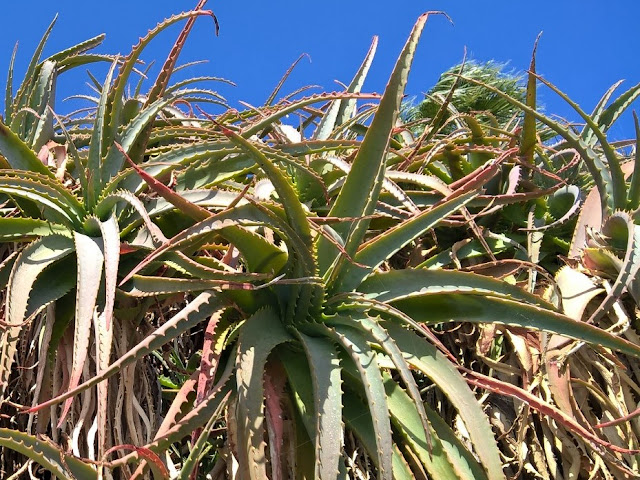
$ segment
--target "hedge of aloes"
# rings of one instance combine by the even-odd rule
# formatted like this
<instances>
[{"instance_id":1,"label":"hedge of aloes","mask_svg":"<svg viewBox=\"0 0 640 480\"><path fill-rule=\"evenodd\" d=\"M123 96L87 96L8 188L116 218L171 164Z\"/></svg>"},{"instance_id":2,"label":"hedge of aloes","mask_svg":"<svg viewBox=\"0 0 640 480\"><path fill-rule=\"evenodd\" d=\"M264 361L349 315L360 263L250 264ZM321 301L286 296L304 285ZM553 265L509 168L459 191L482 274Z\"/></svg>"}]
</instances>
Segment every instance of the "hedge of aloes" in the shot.
<instances>
[{"instance_id":1,"label":"hedge of aloes","mask_svg":"<svg viewBox=\"0 0 640 480\"><path fill-rule=\"evenodd\" d=\"M363 478L408 478L497 479L522 475L545 478L576 475L633 478L637 473L638 426L633 419L638 391L637 301L639 176L629 149L635 142L609 142L605 132L638 95L637 85L614 99L613 87L590 115L566 98L586 124L578 131L536 111L536 86L540 81L532 61L524 103L491 85L482 86L512 104L518 113L507 123L455 112L453 91L464 82L479 82L458 74L435 117L405 126L397 120L414 53L429 13L417 19L382 95L361 93L375 51L376 39L346 90L305 96L303 90L279 99L282 81L263 106L239 111L227 107L223 97L202 85L219 79L203 76L172 82L178 58L196 19L213 15L201 1L193 11L173 16L149 31L125 58L92 53L102 40L100 36L41 60L48 30L15 93L11 66L0 134L0 172L3 309L0 380L3 401L0 434L2 466L6 474L46 471L59 478ZM111 65L104 81L95 79L91 107L66 116L56 113L54 101L57 75L94 61ZM143 81L133 82L144 49L163 29L181 21L185 25L147 94ZM300 119L296 128L283 122L293 116Z\"/></svg>"}]
</instances>

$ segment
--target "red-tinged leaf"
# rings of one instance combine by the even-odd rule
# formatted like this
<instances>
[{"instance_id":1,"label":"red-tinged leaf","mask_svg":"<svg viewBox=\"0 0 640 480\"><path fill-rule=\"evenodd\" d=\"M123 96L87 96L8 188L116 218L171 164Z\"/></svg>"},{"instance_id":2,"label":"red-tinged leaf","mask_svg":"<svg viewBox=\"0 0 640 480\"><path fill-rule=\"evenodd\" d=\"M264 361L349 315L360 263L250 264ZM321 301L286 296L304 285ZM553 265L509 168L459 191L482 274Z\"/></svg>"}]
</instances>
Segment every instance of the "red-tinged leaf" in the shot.
<instances>
[{"instance_id":1,"label":"red-tinged leaf","mask_svg":"<svg viewBox=\"0 0 640 480\"><path fill-rule=\"evenodd\" d=\"M617 446L600 438L574 420L573 418L550 404L530 393L516 386L466 369L462 369L467 376L467 382L471 384L498 394L506 395L521 400L544 416L548 416L564 426L568 430L574 432L582 438L588 441L589 445L597 452L601 454L606 454L605 448L616 452L630 454L639 454L640 450L635 450Z\"/></svg>"},{"instance_id":2,"label":"red-tinged leaf","mask_svg":"<svg viewBox=\"0 0 640 480\"><path fill-rule=\"evenodd\" d=\"M119 248L120 254L120 255L124 255L126 254L135 252L139 250L139 248L134 246L129 245L125 243L121 243Z\"/></svg>"},{"instance_id":3,"label":"red-tinged leaf","mask_svg":"<svg viewBox=\"0 0 640 480\"><path fill-rule=\"evenodd\" d=\"M599 429L617 425L628 422L634 418L640 415L640 406L638 408L626 415L611 421L605 422L595 425L595 428L599 428Z\"/></svg>"},{"instance_id":4,"label":"red-tinged leaf","mask_svg":"<svg viewBox=\"0 0 640 480\"><path fill-rule=\"evenodd\" d=\"M265 374L264 385L265 403L266 417L270 442L269 442L271 458L272 474L272 480L284 480L284 473L282 467L284 436L284 412L282 406L282 399L284 394L286 382L286 376L282 368L268 362Z\"/></svg>"},{"instance_id":5,"label":"red-tinged leaf","mask_svg":"<svg viewBox=\"0 0 640 480\"><path fill-rule=\"evenodd\" d=\"M179 194L175 192L157 180L142 169L133 162L121 145L115 143L116 148L122 153L129 164L149 186L154 191L177 208L179 210L197 221L204 220L212 215L209 211L187 200Z\"/></svg>"},{"instance_id":6,"label":"red-tinged leaf","mask_svg":"<svg viewBox=\"0 0 640 480\"><path fill-rule=\"evenodd\" d=\"M214 313L211 317L206 328L200 367L198 374L198 378L197 393L195 405L197 405L203 401L213 383L220 354L214 347L215 337L215 331L223 312L222 310Z\"/></svg>"},{"instance_id":7,"label":"red-tinged leaf","mask_svg":"<svg viewBox=\"0 0 640 480\"><path fill-rule=\"evenodd\" d=\"M128 450L136 452L139 457L150 463L151 468L153 471L155 480L165 479L169 480L170 476L169 471L158 455L148 448L135 446L130 444L124 444L113 447L106 452L105 455L106 456L115 451L120 450ZM129 480L133 480L139 477L135 475Z\"/></svg>"},{"instance_id":8,"label":"red-tinged leaf","mask_svg":"<svg viewBox=\"0 0 640 480\"><path fill-rule=\"evenodd\" d=\"M149 105L161 97L164 93L167 87L170 78L175 68L176 62L195 23L197 17L193 16L188 18L187 22L180 33L169 54L158 76L154 85L148 95L145 106ZM201 11L207 2L207 0L201 0L193 10L194 12ZM219 32L219 27L217 19L212 12L210 14L214 20L216 27L216 36Z\"/></svg>"},{"instance_id":9,"label":"red-tinged leaf","mask_svg":"<svg viewBox=\"0 0 640 480\"><path fill-rule=\"evenodd\" d=\"M299 56L287 70L275 88L266 101L264 105L269 107L273 102L287 79L290 75L299 62L305 57L310 58L308 54L304 53Z\"/></svg>"},{"instance_id":10,"label":"red-tinged leaf","mask_svg":"<svg viewBox=\"0 0 640 480\"><path fill-rule=\"evenodd\" d=\"M145 103L144 108L150 107L154 102L162 97L166 93L168 84L172 74L174 73L177 60L196 21L197 16L191 16L181 31L172 48L153 86L149 92ZM152 125L148 124L140 135L139 140L132 151L131 156L136 159L140 158L144 155L152 129ZM198 4L193 10L193 12L200 12L208 0L200 0ZM219 29L218 21L212 11L210 14L215 23L217 36Z\"/></svg>"}]
</instances>

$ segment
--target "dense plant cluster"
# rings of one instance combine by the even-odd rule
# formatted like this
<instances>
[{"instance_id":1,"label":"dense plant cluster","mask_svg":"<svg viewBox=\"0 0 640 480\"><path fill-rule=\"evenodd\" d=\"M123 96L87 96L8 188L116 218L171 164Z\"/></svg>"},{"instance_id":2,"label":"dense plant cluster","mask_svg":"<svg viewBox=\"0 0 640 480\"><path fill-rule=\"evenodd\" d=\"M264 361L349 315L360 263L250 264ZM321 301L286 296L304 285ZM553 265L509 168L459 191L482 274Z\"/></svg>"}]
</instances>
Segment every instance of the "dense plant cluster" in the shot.
<instances>
[{"instance_id":1,"label":"dense plant cluster","mask_svg":"<svg viewBox=\"0 0 640 480\"><path fill-rule=\"evenodd\" d=\"M414 53L429 13L417 19L382 95L361 93L378 44L376 39L346 90L305 96L305 89L280 97L285 77L263 106L240 111L229 108L219 94L203 86L215 76L172 81L180 52L197 18L210 15L202 0L194 10L170 18L151 29L125 58L94 53L102 35L41 60L50 27L39 46L19 87L14 93L12 61L0 131L0 283L2 287L0 461L3 479L51 475L58 478L379 479L637 478L640 428L635 418L640 391L638 301L640 174L635 168L636 142L609 142L606 132L640 93L639 85L614 98L616 84L589 115L535 72L535 52L525 88L518 95L462 68L449 72L447 87L427 109L403 123L399 114ZM56 80L65 70L102 61L111 66L103 82L91 76L96 95L85 98L91 106L62 117L54 110ZM143 49L164 29L179 22L185 23L156 80L146 91L144 78L135 83ZM536 88L540 82L565 99L585 122L579 131L536 110ZM459 110L456 106L458 91L484 93L508 115Z\"/></svg>"}]
</instances>

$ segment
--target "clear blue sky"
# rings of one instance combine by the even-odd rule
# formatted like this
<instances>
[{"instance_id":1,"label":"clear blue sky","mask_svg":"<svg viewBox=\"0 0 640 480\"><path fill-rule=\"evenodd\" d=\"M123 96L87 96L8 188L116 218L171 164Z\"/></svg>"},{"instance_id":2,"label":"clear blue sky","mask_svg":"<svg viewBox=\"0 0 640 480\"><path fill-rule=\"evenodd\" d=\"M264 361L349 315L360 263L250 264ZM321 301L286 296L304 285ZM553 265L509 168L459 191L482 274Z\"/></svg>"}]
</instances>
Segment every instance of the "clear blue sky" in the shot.
<instances>
[{"instance_id":1,"label":"clear blue sky","mask_svg":"<svg viewBox=\"0 0 640 480\"><path fill-rule=\"evenodd\" d=\"M235 2L210 0L207 7L215 12L220 22L220 36L215 38L212 19L200 18L179 63L206 58L209 62L192 73L225 77L237 83L237 88L222 85L216 88L235 106L240 99L259 106L292 62L302 53L310 54L311 62L303 60L285 87L285 93L304 85L317 83L328 90L337 88L333 80L349 82L367 50L373 35L380 35L379 48L365 90L378 92L383 89L394 62L416 18L426 10L445 10L455 22L453 26L443 17L430 18L418 50L407 94L419 97L436 81L441 72L460 61L466 45L470 57L482 61L493 59L508 63L516 70L527 70L535 35L544 30L538 52L538 71L562 89L589 112L609 85L620 79L626 79L623 89L640 81L638 20L640 16L640 3L636 0L541 0L371 1L326 0L321 2L248 0ZM17 79L21 75L38 40L55 14L60 15L46 52L51 53L103 32L108 34L101 52L126 54L143 33L167 16L193 7L197 0L113 0L106 2L71 0L46 1L40 0L22 1L4 0L3 5L3 28L0 46L0 77L5 73L14 43L19 40ZM179 29L173 27L151 44L142 58L162 62ZM547 112L575 118L566 107L544 88L541 93ZM61 78L61 95L90 92L82 83L79 92L76 77ZM628 116L611 132L618 138L633 135L632 123ZM64 103L57 108L64 111Z\"/></svg>"}]
</instances>

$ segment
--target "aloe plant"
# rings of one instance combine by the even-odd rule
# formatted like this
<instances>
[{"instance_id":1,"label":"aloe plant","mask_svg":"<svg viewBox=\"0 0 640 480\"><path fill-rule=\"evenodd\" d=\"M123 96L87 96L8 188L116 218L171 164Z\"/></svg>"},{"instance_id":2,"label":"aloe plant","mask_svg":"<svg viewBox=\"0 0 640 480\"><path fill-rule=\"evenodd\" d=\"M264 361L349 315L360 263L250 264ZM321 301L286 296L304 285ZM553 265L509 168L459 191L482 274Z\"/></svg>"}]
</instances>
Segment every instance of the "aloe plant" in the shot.
<instances>
[{"instance_id":1,"label":"aloe plant","mask_svg":"<svg viewBox=\"0 0 640 480\"><path fill-rule=\"evenodd\" d=\"M204 77L168 85L178 57L197 16L208 15L201 0L194 11L169 18L147 34L124 60L114 60L89 116L56 117L49 99L28 123L2 125L0 152L11 168L0 170L0 192L8 197L0 222L0 239L20 245L0 265L0 278L7 287L0 376L7 409L25 404L19 416L28 433L1 429L0 442L60 477L144 476L150 469L155 478L354 478L361 467L379 478L503 478L533 469L542 473L541 458L552 464L547 432L554 428L565 448L559 456L569 472L581 464L569 447L576 436L616 474L632 475L636 440L631 433L605 430L604 437L587 428L566 395L569 378L557 367L564 362L576 373L578 355L618 356L628 363L640 353L633 331L602 330L613 311L618 316L625 289L637 300L636 173L627 186L618 153L608 144L604 132L637 93L631 89L606 109L609 92L580 135L536 111L534 62L524 101L501 95L523 113L523 128L498 129L469 114L455 117L461 128L452 134L439 128L448 100L417 139L397 121L413 57L429 13L418 18L381 97L360 93L377 45L376 39L346 91L301 97L293 93L277 101L284 78L262 107L214 114L195 108L185 115L177 105L224 101L217 94L193 85ZM582 322L587 306L602 292L584 272L560 268L553 283L542 259L556 255L539 241L571 226L580 208L581 190L544 170L550 149L537 141L541 123L560 135L598 175L594 193L603 215L582 257L584 266L614 280L601 303ZM125 97L126 86L144 47L164 28L183 19L187 21L149 94ZM495 413L498 401L479 402L476 388L523 402L518 440L531 439L534 467L514 449L510 430ZM36 120L47 117L55 127L46 136L53 158L63 146L70 162L46 166L36 154L42 140ZM466 335L446 332L450 324L474 329L478 353L464 349ZM21 364L38 366L18 379L10 370L16 356ZM514 205L530 215L510 220L502 205ZM598 399L630 394L630 389L610 392L591 387ZM299 130L283 123L289 113L303 118ZM56 446L64 431L71 439L70 452ZM46 67L35 59L27 84ZM610 416L616 412L608 399L597 404ZM538 412L536 428L530 428L528 408ZM504 465L505 451L523 463ZM379 100L358 110L358 99ZM514 355L523 368L502 362ZM585 247L576 234L571 250ZM20 111L19 94L8 112ZM86 50L79 46L69 50L72 57ZM505 381L504 371L523 380ZM591 220L581 216L578 232ZM492 368L476 367L469 356Z\"/></svg>"},{"instance_id":2,"label":"aloe plant","mask_svg":"<svg viewBox=\"0 0 640 480\"><path fill-rule=\"evenodd\" d=\"M483 165L460 179L441 201L392 222L393 228L383 233L372 227L385 209L379 200L383 188L394 189L385 179L388 149L415 45L427 16L420 19L403 51L373 119L350 164L345 165L334 160L312 159L309 165L335 164L344 181L329 193L327 217L310 215L300 200L300 177L318 182L327 171L314 172L282 152L302 152L312 142L288 143L275 147L264 142L246 139L269 126L279 136L277 121L286 109L273 114L268 125L260 118L241 118L236 126L233 115L210 121L210 127L251 160L270 187L267 200L259 201L258 183L252 197L243 192L211 212L156 182L144 168L136 172L162 197L198 222L172 237L121 280L121 287L142 296L207 288L196 255L194 263L178 265L185 278L146 278L137 274L171 252L198 252L210 242L226 244L226 261L231 261L236 248L248 273L275 275L274 280L255 292L223 289L214 293L202 293L176 318L97 377L48 403L59 402L84 390L213 313L207 329L213 337L210 354L203 356L204 383L188 382L175 401L180 405L188 404L189 390L203 392L191 411L167 427L145 448L160 452L201 425L222 403L226 403L227 451L237 459L242 475L251 478L281 475L295 463L295 477L311 476L325 478L348 474L343 447L344 430L357 436L383 478L413 476L409 459L417 458L430 475L444 474L454 478L503 477L499 453L490 428L463 376L435 344L427 326L452 321L505 323L537 328L603 345L637 356L639 347L559 313L549 302L506 283L471 273L437 270L380 271L381 267L400 250L476 198L497 169ZM420 372L442 390L466 426L477 461L441 420L423 404L413 371ZM293 446L306 438L315 446L312 455L305 455L292 462ZM111 464L113 468L140 457L133 454ZM297 425L294 435L283 425L284 420ZM408 443L394 446L395 435ZM325 142L320 149L336 148ZM131 175L122 181L135 182Z\"/></svg>"},{"instance_id":3,"label":"aloe plant","mask_svg":"<svg viewBox=\"0 0 640 480\"><path fill-rule=\"evenodd\" d=\"M142 229L151 233L155 238L146 248L166 238L147 214L147 206L132 193L122 189L109 190L109 186L124 167L124 156L142 150L140 161L145 161L146 143L161 112L172 108L174 102L204 94L199 90L167 85L177 59L196 16L212 14L202 9L202 1L196 10L171 17L149 32L122 62L116 57L84 53L103 41L100 36L56 54L39 63L39 57L53 25L47 31L32 60L24 82L13 99L10 73L7 90L5 123L1 123L0 154L6 168L0 170L0 191L6 200L0 221L2 241L19 242L20 247L2 263L3 287L7 288L6 312L2 330L2 363L0 369L0 382L4 399L8 398L13 363L20 344L30 335L39 340L36 349L39 363L32 374L17 381L25 387L17 400L28 400L32 406L47 400L60 388L75 388L81 380L107 368L116 352L128 350L127 341L136 343L136 324L144 314L144 304L116 296L117 278L122 267L121 256L128 234L130 241L141 228L128 229L128 209L134 209L146 222ZM109 401L109 387L106 382L98 386L97 394L86 394L72 411L72 400L66 402L61 412L51 409L38 415L36 425L31 414L22 426L29 432L47 433L51 421L54 440L59 437L58 429L70 432L74 454L100 459L112 441L141 443L144 439L130 423L127 431L122 431L120 414L116 414L116 433L108 433L109 416L125 408L130 421L132 404L145 401L150 412L141 415L150 429L160 422L153 401L153 379L143 382L146 389L131 390L134 368L122 373L117 386L118 396L124 390L124 403ZM112 62L107 77L99 91L95 110L86 118L60 117L54 113L55 77L69 68L97 60ZM144 99L123 97L124 88L144 47L165 28L182 20L188 20L156 82ZM88 143L77 125L90 124ZM87 415L97 415L97 425L87 424ZM95 434L89 431L97 426L97 456L94 445ZM79 437L82 433L89 435L83 447ZM48 164L50 150L57 162ZM25 394L31 390L30 381L36 386L33 395ZM212 92L205 100L221 98ZM92 342L95 346L95 356L89 352Z\"/></svg>"}]
</instances>

